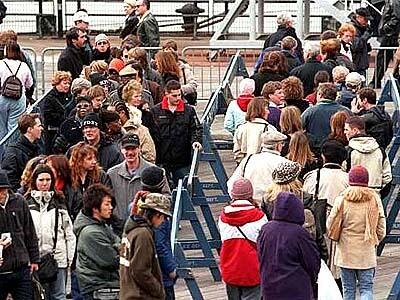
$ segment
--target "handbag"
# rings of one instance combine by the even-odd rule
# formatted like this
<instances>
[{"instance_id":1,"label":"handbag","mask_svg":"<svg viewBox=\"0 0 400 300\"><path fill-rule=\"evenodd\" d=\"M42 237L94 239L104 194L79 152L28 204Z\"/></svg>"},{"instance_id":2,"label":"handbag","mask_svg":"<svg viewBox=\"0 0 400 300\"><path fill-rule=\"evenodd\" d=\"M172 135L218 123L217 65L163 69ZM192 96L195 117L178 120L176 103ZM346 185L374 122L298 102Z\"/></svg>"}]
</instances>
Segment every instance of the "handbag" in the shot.
<instances>
[{"instance_id":1,"label":"handbag","mask_svg":"<svg viewBox=\"0 0 400 300\"><path fill-rule=\"evenodd\" d=\"M343 200L339 208L338 213L335 217L327 233L328 238L334 241L338 241L339 240L342 229L344 204L344 200Z\"/></svg>"},{"instance_id":2,"label":"handbag","mask_svg":"<svg viewBox=\"0 0 400 300\"><path fill-rule=\"evenodd\" d=\"M43 287L37 277L37 273L33 273L31 279L32 282L33 298L31 299L36 300L46 300L48 299L46 295L46 293Z\"/></svg>"},{"instance_id":3,"label":"handbag","mask_svg":"<svg viewBox=\"0 0 400 300\"><path fill-rule=\"evenodd\" d=\"M53 239L53 247L51 252L47 254L42 257L41 258L39 265L39 270L38 268L37 274L41 283L47 283L54 282L57 278L58 268L58 264L54 257L54 255L56 247L58 231L58 223L59 211L57 206L56 205L55 212L55 228L54 226L55 235Z\"/></svg>"},{"instance_id":4,"label":"handbag","mask_svg":"<svg viewBox=\"0 0 400 300\"><path fill-rule=\"evenodd\" d=\"M314 213L316 226L318 230L321 234L325 234L326 230L326 226L327 204L327 199L320 199L318 198L320 182L320 177L321 169L317 169L317 174L315 190L311 207L312 212Z\"/></svg>"}]
</instances>

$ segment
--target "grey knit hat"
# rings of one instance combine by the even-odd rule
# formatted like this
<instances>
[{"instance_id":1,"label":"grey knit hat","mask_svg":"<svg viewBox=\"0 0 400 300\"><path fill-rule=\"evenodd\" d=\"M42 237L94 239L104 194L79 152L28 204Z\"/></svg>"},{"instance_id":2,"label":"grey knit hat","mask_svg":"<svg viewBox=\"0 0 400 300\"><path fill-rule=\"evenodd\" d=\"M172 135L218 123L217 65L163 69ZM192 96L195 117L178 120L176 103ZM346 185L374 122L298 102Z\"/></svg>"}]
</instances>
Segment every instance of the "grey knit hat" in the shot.
<instances>
[{"instance_id":1,"label":"grey knit hat","mask_svg":"<svg viewBox=\"0 0 400 300\"><path fill-rule=\"evenodd\" d=\"M292 181L296 179L299 174L301 170L301 166L299 163L290 161L286 161L279 164L274 170L272 174L272 178L274 183L281 184L287 183Z\"/></svg>"}]
</instances>

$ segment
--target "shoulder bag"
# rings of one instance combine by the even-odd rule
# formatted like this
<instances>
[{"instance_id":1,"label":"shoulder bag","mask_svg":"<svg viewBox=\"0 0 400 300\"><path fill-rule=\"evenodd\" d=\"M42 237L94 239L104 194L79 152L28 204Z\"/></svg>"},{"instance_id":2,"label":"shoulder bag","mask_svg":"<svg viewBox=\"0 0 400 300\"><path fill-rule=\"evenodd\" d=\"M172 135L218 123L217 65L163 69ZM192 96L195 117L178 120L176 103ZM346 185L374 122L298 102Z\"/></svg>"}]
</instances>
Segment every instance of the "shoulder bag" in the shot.
<instances>
[{"instance_id":1,"label":"shoulder bag","mask_svg":"<svg viewBox=\"0 0 400 300\"><path fill-rule=\"evenodd\" d=\"M338 212L333 221L327 233L328 238L334 241L339 241L341 232L342 232L343 221L344 205L344 200L345 202L344 198L341 204L340 204Z\"/></svg>"}]
</instances>

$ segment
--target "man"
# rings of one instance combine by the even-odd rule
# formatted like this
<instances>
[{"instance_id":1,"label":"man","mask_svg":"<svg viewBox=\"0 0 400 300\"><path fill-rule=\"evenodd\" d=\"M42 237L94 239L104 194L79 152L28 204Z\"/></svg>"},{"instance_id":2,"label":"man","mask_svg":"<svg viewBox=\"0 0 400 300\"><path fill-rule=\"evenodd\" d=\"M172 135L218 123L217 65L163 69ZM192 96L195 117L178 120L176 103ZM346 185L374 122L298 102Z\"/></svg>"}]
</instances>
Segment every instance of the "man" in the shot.
<instances>
[{"instance_id":1,"label":"man","mask_svg":"<svg viewBox=\"0 0 400 300\"><path fill-rule=\"evenodd\" d=\"M157 22L155 18L149 10L150 8L150 0L136 0L136 14L140 17L137 29L137 35L140 42L140 47L160 47L160 42L159 27ZM152 57L154 57L156 50L150 51Z\"/></svg>"},{"instance_id":2,"label":"man","mask_svg":"<svg viewBox=\"0 0 400 300\"><path fill-rule=\"evenodd\" d=\"M201 149L202 133L202 128L195 111L193 107L183 102L181 95L181 87L180 83L174 80L170 80L165 86L165 95L162 102L153 107L151 110L160 133L160 138L155 141L157 157L156 158L157 164L162 166L167 170L168 174L173 181L176 186L179 179L183 178L189 172L191 161L191 150L196 148Z\"/></svg>"},{"instance_id":3,"label":"man","mask_svg":"<svg viewBox=\"0 0 400 300\"><path fill-rule=\"evenodd\" d=\"M109 289L119 289L119 248L120 240L106 223L111 217L113 208L112 201L113 196L108 188L100 184L94 184L87 189L83 197L83 209L78 215L74 225L74 232L77 237L77 272L81 293L85 299L101 299L98 294L107 292L112 293ZM116 298L106 298L109 299L118 299Z\"/></svg>"},{"instance_id":4,"label":"man","mask_svg":"<svg viewBox=\"0 0 400 300\"><path fill-rule=\"evenodd\" d=\"M95 38L95 47L93 51L93 61L98 60L103 60L107 62L111 61L111 53L110 49L111 47L109 39L107 35L105 34L98 34Z\"/></svg>"},{"instance_id":5,"label":"man","mask_svg":"<svg viewBox=\"0 0 400 300\"><path fill-rule=\"evenodd\" d=\"M361 75L366 76L366 72L369 67L369 57L368 52L372 49L368 41L372 35L372 28L368 25L368 21L370 17L369 10L366 8L361 7L361 8L356 9L355 13L350 17L351 23L356 29L356 33L353 40L352 47L352 59L354 64L356 68L355 71Z\"/></svg>"},{"instance_id":6,"label":"man","mask_svg":"<svg viewBox=\"0 0 400 300\"><path fill-rule=\"evenodd\" d=\"M77 12L73 15L74 27L75 27L86 33L84 46L83 49L85 55L84 56L84 65L89 65L93 59L92 54L92 47L90 43L90 39L88 35L89 29L89 18L87 10L82 8L77 10Z\"/></svg>"},{"instance_id":7,"label":"man","mask_svg":"<svg viewBox=\"0 0 400 300\"><path fill-rule=\"evenodd\" d=\"M366 135L365 130L365 122L361 117L355 116L346 120L344 131L346 136L349 141L348 150L348 156L346 162L347 171L349 171L352 166L361 165L367 169L369 174L369 180L368 187L380 190L384 189L385 194L388 188L387 185L391 183L392 177L391 166L388 158L385 152L379 145L373 137Z\"/></svg>"},{"instance_id":8,"label":"man","mask_svg":"<svg viewBox=\"0 0 400 300\"><path fill-rule=\"evenodd\" d=\"M262 96L269 101L269 114L267 119L268 123L272 125L280 131L280 125L281 107L283 106L285 95L282 89L281 83L276 81L271 81L264 84L262 91Z\"/></svg>"},{"instance_id":9,"label":"man","mask_svg":"<svg viewBox=\"0 0 400 300\"><path fill-rule=\"evenodd\" d=\"M376 106L376 93L373 89L369 88L362 88L358 93L356 99L352 103L352 111L363 118L365 125L366 133L374 138L383 149L386 149L390 143L393 137L393 126L391 118L389 114L385 110L385 106Z\"/></svg>"},{"instance_id":10,"label":"man","mask_svg":"<svg viewBox=\"0 0 400 300\"><path fill-rule=\"evenodd\" d=\"M138 135L130 133L128 133L120 140L121 148L121 152L124 158L124 161L108 170L108 174L111 180L113 188L118 191L115 195L116 205L115 213L117 217L124 221L128 218L129 214L128 210L128 206L132 201L138 191L142 190L141 175L145 169L154 165L148 162L140 156L140 141ZM163 193L170 194L168 183L166 178L164 175L163 188Z\"/></svg>"},{"instance_id":11,"label":"man","mask_svg":"<svg viewBox=\"0 0 400 300\"><path fill-rule=\"evenodd\" d=\"M162 282L162 276L159 263L157 257L153 231L153 227L157 228L164 222L167 217L172 217L170 210L170 201L166 196L155 193L151 193L146 196L145 203L141 205L142 212L141 215L131 215L125 226L124 235L121 246L120 272L121 276L120 287L120 300L139 299L165 299L165 294ZM176 273L172 272L171 277L176 277Z\"/></svg>"},{"instance_id":12,"label":"man","mask_svg":"<svg viewBox=\"0 0 400 300\"><path fill-rule=\"evenodd\" d=\"M1 243L4 247L2 256L4 261L0 266L0 300L8 299L9 292L13 299L24 300L29 300L33 299L33 295L31 277L32 272L38 270L39 256L39 251L38 240L33 222L28 205L24 198L18 194L14 194L10 189L10 185L6 173L0 171L0 225Z\"/></svg>"},{"instance_id":13,"label":"man","mask_svg":"<svg viewBox=\"0 0 400 300\"><path fill-rule=\"evenodd\" d=\"M129 35L135 35L136 37L137 31L137 26L139 22L139 18L136 15L135 11L136 1L134 0L124 0L124 4L123 6L126 17L125 21L125 25L120 34L119 37L123 40Z\"/></svg>"},{"instance_id":14,"label":"man","mask_svg":"<svg viewBox=\"0 0 400 300\"><path fill-rule=\"evenodd\" d=\"M243 177L250 180L254 190L253 199L259 203L261 202L263 196L267 186L272 182L272 171L282 162L289 161L285 158L279 155L287 138L285 135L277 131L266 131L262 136L261 152L256 154L250 155L244 158L234 172L227 183L229 193L232 189L233 184L238 178Z\"/></svg>"},{"instance_id":15,"label":"man","mask_svg":"<svg viewBox=\"0 0 400 300\"><path fill-rule=\"evenodd\" d=\"M337 112L342 110L346 111L351 115L350 110L336 102L337 90L335 84L331 83L321 83L317 90L317 104L306 109L301 116L303 127L310 136L310 138L315 146L320 149L321 144L328 136L330 132L330 120L331 116Z\"/></svg>"},{"instance_id":16,"label":"man","mask_svg":"<svg viewBox=\"0 0 400 300\"><path fill-rule=\"evenodd\" d=\"M20 185L21 176L28 161L33 158L39 155L39 147L37 141L41 138L41 134L43 130L39 114L26 114L19 117L18 124L19 130L21 135L16 142L8 146L5 152L2 164L2 169L8 173L8 177L10 181L12 190L16 192Z\"/></svg>"},{"instance_id":17,"label":"man","mask_svg":"<svg viewBox=\"0 0 400 300\"><path fill-rule=\"evenodd\" d=\"M73 79L78 78L83 68L83 66L88 64L84 48L86 40L86 33L77 27L74 27L67 31L66 36L66 40L67 46L61 54L58 61L58 70L63 71L67 71L71 73Z\"/></svg>"}]
</instances>

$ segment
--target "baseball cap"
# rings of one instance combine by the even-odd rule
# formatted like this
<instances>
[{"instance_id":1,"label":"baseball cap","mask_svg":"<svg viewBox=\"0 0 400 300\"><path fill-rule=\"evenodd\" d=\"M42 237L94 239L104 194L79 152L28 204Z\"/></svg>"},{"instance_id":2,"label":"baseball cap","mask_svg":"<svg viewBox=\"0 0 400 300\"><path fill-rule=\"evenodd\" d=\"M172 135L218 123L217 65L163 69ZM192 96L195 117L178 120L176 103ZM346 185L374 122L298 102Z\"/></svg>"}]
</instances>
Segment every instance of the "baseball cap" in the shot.
<instances>
[{"instance_id":1,"label":"baseball cap","mask_svg":"<svg viewBox=\"0 0 400 300\"><path fill-rule=\"evenodd\" d=\"M73 16L73 22L81 21L87 23L89 23L89 17L87 13L83 11L77 11Z\"/></svg>"},{"instance_id":2,"label":"baseball cap","mask_svg":"<svg viewBox=\"0 0 400 300\"><path fill-rule=\"evenodd\" d=\"M122 148L131 147L138 147L140 146L140 142L139 137L137 134L129 133L122 137L122 138L120 142Z\"/></svg>"},{"instance_id":3,"label":"baseball cap","mask_svg":"<svg viewBox=\"0 0 400 300\"><path fill-rule=\"evenodd\" d=\"M168 216L172 217L172 215L170 211L171 203L170 199L166 196L158 193L151 193L146 196L145 201L144 203L140 205L141 210L142 209L152 209L161 213Z\"/></svg>"},{"instance_id":4,"label":"baseball cap","mask_svg":"<svg viewBox=\"0 0 400 300\"><path fill-rule=\"evenodd\" d=\"M371 17L369 10L367 8L363 7L356 9L356 11L355 11L357 15L364 17L370 20L372 19L372 15Z\"/></svg>"}]
</instances>

